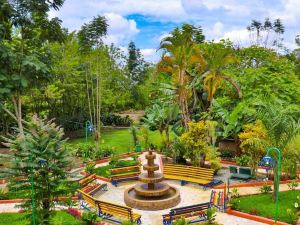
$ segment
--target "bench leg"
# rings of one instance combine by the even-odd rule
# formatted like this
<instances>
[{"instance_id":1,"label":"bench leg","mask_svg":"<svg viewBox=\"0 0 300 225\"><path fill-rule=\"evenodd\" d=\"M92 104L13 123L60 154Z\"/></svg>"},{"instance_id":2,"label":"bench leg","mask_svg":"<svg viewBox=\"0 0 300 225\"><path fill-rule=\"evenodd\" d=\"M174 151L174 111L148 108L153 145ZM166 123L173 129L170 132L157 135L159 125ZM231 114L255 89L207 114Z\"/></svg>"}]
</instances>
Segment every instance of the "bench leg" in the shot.
<instances>
[{"instance_id":1,"label":"bench leg","mask_svg":"<svg viewBox=\"0 0 300 225\"><path fill-rule=\"evenodd\" d=\"M182 180L181 181L181 186L183 186L189 182Z\"/></svg>"},{"instance_id":2,"label":"bench leg","mask_svg":"<svg viewBox=\"0 0 300 225\"><path fill-rule=\"evenodd\" d=\"M114 180L112 180L112 184L116 187L117 187L118 181Z\"/></svg>"}]
</instances>

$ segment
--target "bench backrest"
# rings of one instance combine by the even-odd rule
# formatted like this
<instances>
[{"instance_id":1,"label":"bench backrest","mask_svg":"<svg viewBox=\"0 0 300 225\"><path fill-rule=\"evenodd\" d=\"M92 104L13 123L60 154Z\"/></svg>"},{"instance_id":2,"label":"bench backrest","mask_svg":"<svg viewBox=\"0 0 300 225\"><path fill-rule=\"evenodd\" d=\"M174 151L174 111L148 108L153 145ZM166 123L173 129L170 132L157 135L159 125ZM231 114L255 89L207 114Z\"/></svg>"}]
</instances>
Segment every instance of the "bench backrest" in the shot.
<instances>
[{"instance_id":1,"label":"bench backrest","mask_svg":"<svg viewBox=\"0 0 300 225\"><path fill-rule=\"evenodd\" d=\"M118 217L126 218L128 220L133 221L132 213L132 209L129 207L116 204L103 201L99 201L99 207L100 213L103 213L112 215Z\"/></svg>"},{"instance_id":2,"label":"bench backrest","mask_svg":"<svg viewBox=\"0 0 300 225\"><path fill-rule=\"evenodd\" d=\"M173 215L184 214L192 212L202 211L208 209L210 207L210 203L208 202L206 203L205 203L189 206L179 208L171 209L170 214Z\"/></svg>"},{"instance_id":3,"label":"bench backrest","mask_svg":"<svg viewBox=\"0 0 300 225\"><path fill-rule=\"evenodd\" d=\"M81 190L77 190L80 194L83 200L91 207L98 210L99 206L97 205L99 205L99 201L90 195L86 193Z\"/></svg>"},{"instance_id":4,"label":"bench backrest","mask_svg":"<svg viewBox=\"0 0 300 225\"><path fill-rule=\"evenodd\" d=\"M140 166L131 166L129 167L122 167L118 168L110 169L110 173L113 174L123 173L128 172L135 171L140 172Z\"/></svg>"},{"instance_id":5,"label":"bench backrest","mask_svg":"<svg viewBox=\"0 0 300 225\"><path fill-rule=\"evenodd\" d=\"M163 169L163 173L166 174L170 175L188 177L205 179L206 180L211 180L213 176L214 172L214 170L212 169L204 168L189 166L181 165L169 164L165 164Z\"/></svg>"},{"instance_id":6,"label":"bench backrest","mask_svg":"<svg viewBox=\"0 0 300 225\"><path fill-rule=\"evenodd\" d=\"M249 168L244 168L240 167L239 169L239 173L242 174L247 175L251 175L251 169Z\"/></svg>"},{"instance_id":7,"label":"bench backrest","mask_svg":"<svg viewBox=\"0 0 300 225\"><path fill-rule=\"evenodd\" d=\"M234 173L232 174L237 173L238 173L238 170L236 166L229 166L229 169L230 173Z\"/></svg>"},{"instance_id":8,"label":"bench backrest","mask_svg":"<svg viewBox=\"0 0 300 225\"><path fill-rule=\"evenodd\" d=\"M80 186L85 186L89 183L95 180L96 178L96 174L92 174L80 180L79 183Z\"/></svg>"}]
</instances>

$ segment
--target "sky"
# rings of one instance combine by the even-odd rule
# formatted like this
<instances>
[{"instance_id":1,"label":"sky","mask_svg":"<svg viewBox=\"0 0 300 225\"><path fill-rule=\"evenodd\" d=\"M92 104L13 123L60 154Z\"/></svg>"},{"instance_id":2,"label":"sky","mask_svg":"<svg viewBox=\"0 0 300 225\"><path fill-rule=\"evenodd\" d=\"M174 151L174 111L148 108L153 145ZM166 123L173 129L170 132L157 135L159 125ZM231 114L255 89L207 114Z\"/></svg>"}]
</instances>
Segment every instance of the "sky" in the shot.
<instances>
[{"instance_id":1,"label":"sky","mask_svg":"<svg viewBox=\"0 0 300 225\"><path fill-rule=\"evenodd\" d=\"M58 11L51 11L49 17L58 17L63 21L62 25L71 31L80 29L83 24L88 22L95 16L100 15L106 17L109 25L108 33L104 40L107 45L113 43L126 52L129 41L134 41L137 46L148 61L155 62L159 59L159 53L156 51L162 38L166 37L174 28L180 26L184 23L188 23L202 27L207 40L219 40L223 38L232 40L235 44L246 46L250 44L249 33L245 28L250 24L252 19L263 21L266 18L273 20L280 18L285 26L284 45L291 50L296 47L294 40L296 35L300 34L300 0L65 0L63 7Z\"/></svg>"}]
</instances>

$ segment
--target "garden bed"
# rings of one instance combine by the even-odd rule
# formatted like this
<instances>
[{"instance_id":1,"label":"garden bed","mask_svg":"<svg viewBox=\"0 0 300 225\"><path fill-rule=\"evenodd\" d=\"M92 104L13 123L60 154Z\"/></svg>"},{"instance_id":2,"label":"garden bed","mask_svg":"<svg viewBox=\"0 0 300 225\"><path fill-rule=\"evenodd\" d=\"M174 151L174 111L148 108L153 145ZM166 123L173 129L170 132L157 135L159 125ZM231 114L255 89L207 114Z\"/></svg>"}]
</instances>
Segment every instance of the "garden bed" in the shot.
<instances>
[{"instance_id":1,"label":"garden bed","mask_svg":"<svg viewBox=\"0 0 300 225\"><path fill-rule=\"evenodd\" d=\"M239 198L239 202L237 205L236 210L247 213L272 219L274 215L276 205L272 199L272 193L268 194L263 194L255 195L243 196ZM289 216L286 209L291 209L296 213L294 206L297 196L300 195L300 190L290 190L292 191L281 192L279 196L279 205L278 220L289 223L295 223Z\"/></svg>"}]
</instances>

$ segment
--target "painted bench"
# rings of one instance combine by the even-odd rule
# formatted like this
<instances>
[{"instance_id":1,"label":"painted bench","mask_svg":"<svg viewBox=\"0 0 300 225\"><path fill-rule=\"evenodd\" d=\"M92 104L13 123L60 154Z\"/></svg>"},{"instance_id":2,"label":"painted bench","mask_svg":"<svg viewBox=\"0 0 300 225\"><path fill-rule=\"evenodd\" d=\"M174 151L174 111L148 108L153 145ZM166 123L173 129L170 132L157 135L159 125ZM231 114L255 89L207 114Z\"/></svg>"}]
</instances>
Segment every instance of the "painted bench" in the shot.
<instances>
[{"instance_id":1,"label":"painted bench","mask_svg":"<svg viewBox=\"0 0 300 225\"><path fill-rule=\"evenodd\" d=\"M80 180L79 181L79 185L82 187L84 187L92 182L96 180L96 174L92 174L90 175L89 175L85 177Z\"/></svg>"},{"instance_id":2,"label":"painted bench","mask_svg":"<svg viewBox=\"0 0 300 225\"><path fill-rule=\"evenodd\" d=\"M111 183L115 186L117 186L119 182L129 180L137 180L140 173L140 166L131 166L127 167L123 167L111 169L110 170Z\"/></svg>"},{"instance_id":3,"label":"painted bench","mask_svg":"<svg viewBox=\"0 0 300 225\"><path fill-rule=\"evenodd\" d=\"M209 202L206 203L203 203L194 205L177 208L171 209L169 213L163 215L163 224L166 225L171 225L177 220L181 218L192 218L188 223L190 224L208 220L207 219L207 215L206 210L211 207Z\"/></svg>"},{"instance_id":4,"label":"painted bench","mask_svg":"<svg viewBox=\"0 0 300 225\"><path fill-rule=\"evenodd\" d=\"M212 169L204 168L189 166L174 164L165 164L163 168L163 174L165 178L170 179L179 180L181 181L181 185L183 185L189 182L197 183L202 185L206 185L212 182L213 174L214 176L214 170Z\"/></svg>"},{"instance_id":5,"label":"painted bench","mask_svg":"<svg viewBox=\"0 0 300 225\"><path fill-rule=\"evenodd\" d=\"M92 196L93 196L97 193L99 192L103 193L103 192L107 191L107 184L105 183L101 183L103 184L99 184L89 185L87 186L82 189L81 190L86 193Z\"/></svg>"},{"instance_id":6,"label":"painted bench","mask_svg":"<svg viewBox=\"0 0 300 225\"><path fill-rule=\"evenodd\" d=\"M138 224L138 225L141 224L141 215L138 214L133 212L132 208L108 202L102 201L101 201L86 193L80 190L78 190L78 191L80 195L81 202L80 207L90 211L92 210L96 212L102 219L111 221L115 223L121 224L124 220L127 220L133 223L134 222Z\"/></svg>"},{"instance_id":7,"label":"painted bench","mask_svg":"<svg viewBox=\"0 0 300 225\"><path fill-rule=\"evenodd\" d=\"M231 179L238 179L247 180L251 178L252 176L251 170L250 168L240 167L239 168L235 166L229 166L229 170L231 174Z\"/></svg>"}]
</instances>

